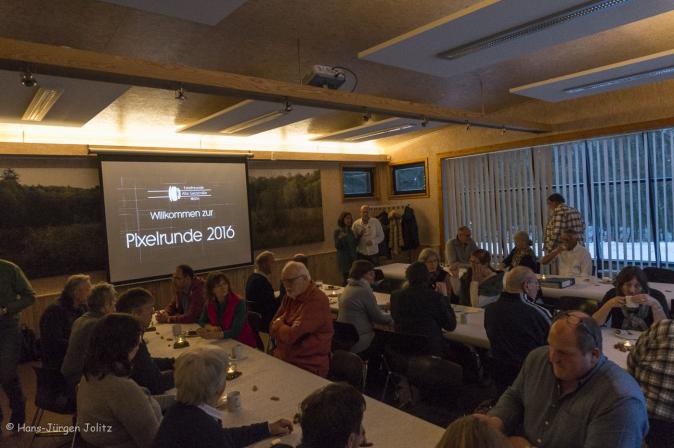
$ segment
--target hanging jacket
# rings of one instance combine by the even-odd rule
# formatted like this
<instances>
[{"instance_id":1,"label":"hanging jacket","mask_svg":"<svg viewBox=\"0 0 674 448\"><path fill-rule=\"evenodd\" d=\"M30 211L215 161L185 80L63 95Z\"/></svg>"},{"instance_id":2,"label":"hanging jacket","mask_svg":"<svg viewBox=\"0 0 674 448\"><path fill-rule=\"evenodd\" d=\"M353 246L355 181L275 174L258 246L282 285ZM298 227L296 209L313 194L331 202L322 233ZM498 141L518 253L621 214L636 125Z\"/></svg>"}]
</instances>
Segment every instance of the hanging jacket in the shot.
<instances>
[{"instance_id":1,"label":"hanging jacket","mask_svg":"<svg viewBox=\"0 0 674 448\"><path fill-rule=\"evenodd\" d=\"M402 220L402 232L404 244L403 250L412 250L418 248L420 244L417 224L413 209L407 205L404 210Z\"/></svg>"},{"instance_id":2,"label":"hanging jacket","mask_svg":"<svg viewBox=\"0 0 674 448\"><path fill-rule=\"evenodd\" d=\"M388 214L384 209L377 217L382 227L384 234L384 240L380 243L378 247L380 256L384 256L390 259L391 257L391 253L389 248L390 226Z\"/></svg>"},{"instance_id":3,"label":"hanging jacket","mask_svg":"<svg viewBox=\"0 0 674 448\"><path fill-rule=\"evenodd\" d=\"M403 240L401 219L400 214L394 210L389 213L389 246L393 255L396 255L400 253L401 249L404 245L404 240Z\"/></svg>"}]
</instances>

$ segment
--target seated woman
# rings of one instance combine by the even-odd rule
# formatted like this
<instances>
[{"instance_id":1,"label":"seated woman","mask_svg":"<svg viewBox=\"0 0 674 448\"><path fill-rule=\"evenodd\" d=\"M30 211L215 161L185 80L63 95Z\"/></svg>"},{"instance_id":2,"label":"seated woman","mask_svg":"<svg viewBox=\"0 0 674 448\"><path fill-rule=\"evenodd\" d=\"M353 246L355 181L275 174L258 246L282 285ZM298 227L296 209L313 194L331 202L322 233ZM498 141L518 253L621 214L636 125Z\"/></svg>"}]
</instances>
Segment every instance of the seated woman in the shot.
<instances>
[{"instance_id":1,"label":"seated woman","mask_svg":"<svg viewBox=\"0 0 674 448\"><path fill-rule=\"evenodd\" d=\"M491 256L489 252L483 249L478 249L472 253L469 259L471 266L468 270L461 278L461 283L460 304L475 307L483 307L497 300L501 293L503 288L503 272L492 269L490 265L491 261Z\"/></svg>"},{"instance_id":2,"label":"seated woman","mask_svg":"<svg viewBox=\"0 0 674 448\"><path fill-rule=\"evenodd\" d=\"M142 448L151 447L161 419L160 405L149 394L130 378L132 360L138 351L143 331L138 320L128 314L114 313L101 318L94 328L86 356L82 379L77 390L77 424L82 430L80 434L84 441L97 447L115 447ZM90 427L106 429L97 431L86 431Z\"/></svg>"},{"instance_id":3,"label":"seated woman","mask_svg":"<svg viewBox=\"0 0 674 448\"><path fill-rule=\"evenodd\" d=\"M161 424L154 443L154 447L161 448L240 448L254 444L261 440L272 436L289 434L293 429L292 423L284 418L272 423L264 422L236 428L223 428L221 422L223 418L222 412L215 407L225 390L228 359L225 349L214 346L202 346L180 355L175 364L176 404L168 410Z\"/></svg>"},{"instance_id":4,"label":"seated woman","mask_svg":"<svg viewBox=\"0 0 674 448\"><path fill-rule=\"evenodd\" d=\"M248 322L246 303L231 291L231 284L227 277L221 272L214 272L209 274L206 283L206 293L207 303L198 323L202 328L196 331L201 337L209 339L235 339L254 348L257 347L254 333Z\"/></svg>"},{"instance_id":5,"label":"seated woman","mask_svg":"<svg viewBox=\"0 0 674 448\"><path fill-rule=\"evenodd\" d=\"M425 248L420 253L417 261L422 262L425 264L429 272L429 283L431 288L444 295L445 296L449 296L452 290L449 273L440 266L439 254L434 250L430 248Z\"/></svg>"},{"instance_id":6,"label":"seated woman","mask_svg":"<svg viewBox=\"0 0 674 448\"><path fill-rule=\"evenodd\" d=\"M364 358L368 358L368 354L362 353L369 348L375 338L373 324L392 325L393 320L390 315L382 312L378 305L371 286L374 281L375 275L374 271L375 267L369 260L356 260L351 267L347 286L339 298L339 309L337 321L349 323L355 327L359 335L359 341L351 348L352 352L361 354Z\"/></svg>"},{"instance_id":7,"label":"seated woman","mask_svg":"<svg viewBox=\"0 0 674 448\"><path fill-rule=\"evenodd\" d=\"M443 436L436 446L436 448L512 448L513 446L505 435L485 421L473 415L467 415L452 422L447 428Z\"/></svg>"},{"instance_id":8,"label":"seated woman","mask_svg":"<svg viewBox=\"0 0 674 448\"><path fill-rule=\"evenodd\" d=\"M666 319L669 312L665 297L660 291L649 288L646 276L640 268L635 266L627 266L620 271L615 281L615 287L607 292L593 317L599 325L607 324L614 328L629 330L643 331L661 320Z\"/></svg>"},{"instance_id":9,"label":"seated woman","mask_svg":"<svg viewBox=\"0 0 674 448\"><path fill-rule=\"evenodd\" d=\"M538 274L540 271L540 265L532 247L533 242L530 240L528 232L524 231L519 231L514 236L514 240L515 246L503 261L505 269L508 270L518 266L524 266L528 267Z\"/></svg>"}]
</instances>

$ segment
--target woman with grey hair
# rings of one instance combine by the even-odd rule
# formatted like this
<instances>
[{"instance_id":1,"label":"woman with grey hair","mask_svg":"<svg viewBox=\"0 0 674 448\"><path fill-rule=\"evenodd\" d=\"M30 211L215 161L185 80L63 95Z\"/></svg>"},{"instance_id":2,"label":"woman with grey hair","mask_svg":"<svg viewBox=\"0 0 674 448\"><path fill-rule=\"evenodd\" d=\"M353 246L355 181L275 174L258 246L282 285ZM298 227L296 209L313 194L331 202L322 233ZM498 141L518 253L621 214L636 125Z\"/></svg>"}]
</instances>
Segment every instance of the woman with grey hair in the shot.
<instances>
[{"instance_id":1,"label":"woman with grey hair","mask_svg":"<svg viewBox=\"0 0 674 448\"><path fill-rule=\"evenodd\" d=\"M177 392L175 405L168 410L161 423L153 446L159 448L182 448L186 447L213 448L236 448L248 446L271 436L289 434L293 429L292 423L284 418L271 423L265 422L237 428L222 428L222 412L215 407L225 389L228 357L224 349L213 346L203 346L181 354L176 360L174 373Z\"/></svg>"},{"instance_id":2,"label":"woman with grey hair","mask_svg":"<svg viewBox=\"0 0 674 448\"><path fill-rule=\"evenodd\" d=\"M429 272L429 283L432 289L433 289L445 296L449 296L449 294L452 290L449 273L440 266L440 257L437 251L430 248L425 248L420 253L417 261L422 262L425 264Z\"/></svg>"},{"instance_id":3,"label":"woman with grey hair","mask_svg":"<svg viewBox=\"0 0 674 448\"><path fill-rule=\"evenodd\" d=\"M528 232L524 231L518 231L513 237L515 245L503 262L505 269L509 270L517 266L525 266L530 268L536 273L540 273L540 265L532 247L533 243L530 238Z\"/></svg>"}]
</instances>

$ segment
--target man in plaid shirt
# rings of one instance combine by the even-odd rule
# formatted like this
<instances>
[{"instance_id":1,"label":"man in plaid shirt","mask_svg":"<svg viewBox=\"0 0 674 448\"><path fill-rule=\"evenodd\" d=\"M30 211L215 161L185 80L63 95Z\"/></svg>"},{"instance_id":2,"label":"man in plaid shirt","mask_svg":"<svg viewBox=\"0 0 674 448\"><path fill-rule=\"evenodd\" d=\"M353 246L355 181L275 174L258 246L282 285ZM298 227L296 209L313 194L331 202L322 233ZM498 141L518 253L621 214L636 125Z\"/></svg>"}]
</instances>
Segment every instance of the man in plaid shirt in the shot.
<instances>
[{"instance_id":1,"label":"man in plaid shirt","mask_svg":"<svg viewBox=\"0 0 674 448\"><path fill-rule=\"evenodd\" d=\"M547 202L548 208L553 212L546 226L545 231L544 249L547 254L560 245L560 238L563 230L568 229L574 230L578 236L578 243L584 246L585 223L582 216L578 210L565 204L565 198L561 195L556 193L549 196Z\"/></svg>"},{"instance_id":2,"label":"man in plaid shirt","mask_svg":"<svg viewBox=\"0 0 674 448\"><path fill-rule=\"evenodd\" d=\"M629 373L633 375L640 385L646 399L649 418L650 430L646 438L648 446L662 448L674 447L674 320L664 319L652 326L640 336L633 351L628 355L627 364Z\"/></svg>"}]
</instances>

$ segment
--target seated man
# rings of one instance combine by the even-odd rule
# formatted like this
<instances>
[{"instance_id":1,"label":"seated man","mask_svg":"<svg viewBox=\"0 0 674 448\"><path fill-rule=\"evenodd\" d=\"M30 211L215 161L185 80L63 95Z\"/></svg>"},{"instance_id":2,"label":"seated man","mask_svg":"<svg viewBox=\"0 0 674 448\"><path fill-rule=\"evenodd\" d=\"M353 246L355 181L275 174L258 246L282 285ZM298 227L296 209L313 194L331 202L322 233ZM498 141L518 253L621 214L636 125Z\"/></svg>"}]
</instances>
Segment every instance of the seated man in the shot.
<instances>
[{"instance_id":1,"label":"seated man","mask_svg":"<svg viewBox=\"0 0 674 448\"><path fill-rule=\"evenodd\" d=\"M245 297L251 311L259 313L262 317L262 322L261 331L268 333L270 323L277 311L280 304L279 299L275 296L274 289L271 283L271 275L275 260L274 253L267 251L259 253L255 260L256 267L254 273L250 275L246 282L245 291Z\"/></svg>"},{"instance_id":2,"label":"seated man","mask_svg":"<svg viewBox=\"0 0 674 448\"><path fill-rule=\"evenodd\" d=\"M587 448L639 448L648 429L645 399L635 380L625 371L602 354L602 331L593 318L577 310L558 314L553 322L548 339L549 346L537 348L530 353L514 383L500 398L496 406L489 411L488 416L475 415L510 435L516 435L516 446L534 446L550 448L582 447ZM523 433L515 434L519 427Z\"/></svg>"},{"instance_id":3,"label":"seated man","mask_svg":"<svg viewBox=\"0 0 674 448\"><path fill-rule=\"evenodd\" d=\"M407 287L392 294L391 299L391 312L395 325L396 332L416 334L426 336L428 340L430 353L435 355L442 356L446 353L442 329L450 331L454 330L456 326L456 317L447 297L430 288L428 270L424 262L414 262L407 267L406 272Z\"/></svg>"},{"instance_id":4,"label":"seated man","mask_svg":"<svg viewBox=\"0 0 674 448\"><path fill-rule=\"evenodd\" d=\"M158 395L174 387L173 370L174 358L152 358L143 339L139 346L138 351L133 361L131 377L137 384L148 389L152 395ZM148 290L137 287L125 291L119 298L116 305L117 312L130 314L140 321L142 328L146 329L150 325L154 309L154 298Z\"/></svg>"},{"instance_id":5,"label":"seated man","mask_svg":"<svg viewBox=\"0 0 674 448\"><path fill-rule=\"evenodd\" d=\"M649 420L649 430L646 440L649 447L668 448L674 447L674 360L672 354L674 350L674 320L665 319L658 322L641 335L634 348L629 354L627 360L627 369L637 380L646 398Z\"/></svg>"},{"instance_id":6,"label":"seated man","mask_svg":"<svg viewBox=\"0 0 674 448\"><path fill-rule=\"evenodd\" d=\"M40 319L40 326L42 361L43 367L52 369L60 370L65 356L72 328L74 321L86 312L86 302L91 290L90 276L82 274L77 274L69 277L57 301L49 305L45 310Z\"/></svg>"},{"instance_id":7,"label":"seated man","mask_svg":"<svg viewBox=\"0 0 674 448\"><path fill-rule=\"evenodd\" d=\"M164 310L159 311L156 316L158 322L163 323L195 323L199 318L203 309L205 301L204 288L204 282L195 276L193 269L189 266L185 265L179 265L174 273L172 277L173 284L175 291L175 296L169 303Z\"/></svg>"},{"instance_id":8,"label":"seated man","mask_svg":"<svg viewBox=\"0 0 674 448\"><path fill-rule=\"evenodd\" d=\"M488 305L485 309L484 326L490 342L492 355L494 362L493 376L495 381L498 395L504 392L507 387L514 381L527 355L535 348L546 345L551 319L550 313L544 308L534 303L538 288L538 281L536 275L530 268L523 266L516 266L505 275L505 289L497 301Z\"/></svg>"},{"instance_id":9,"label":"seated man","mask_svg":"<svg viewBox=\"0 0 674 448\"><path fill-rule=\"evenodd\" d=\"M458 229L457 237L447 241L445 250L446 264L449 265L457 263L459 267L463 267L466 268L470 266L469 260L472 253L479 249L472 237L472 233L470 228L466 226L463 226Z\"/></svg>"},{"instance_id":10,"label":"seated man","mask_svg":"<svg viewBox=\"0 0 674 448\"><path fill-rule=\"evenodd\" d=\"M320 289L315 286L305 265L299 262L291 261L286 264L281 275L282 281L286 288L286 294L283 298L279 309L270 326L270 336L276 340L276 347L273 352L274 356L320 376L326 377L329 369L329 357L333 332L332 318L328 298Z\"/></svg>"},{"instance_id":11,"label":"seated man","mask_svg":"<svg viewBox=\"0 0 674 448\"><path fill-rule=\"evenodd\" d=\"M592 259L588 250L583 246L579 244L579 235L574 229L563 229L560 239L562 243L541 259L541 263L545 265L549 264L556 259L558 260L558 275L566 277L592 276Z\"/></svg>"},{"instance_id":12,"label":"seated man","mask_svg":"<svg viewBox=\"0 0 674 448\"><path fill-rule=\"evenodd\" d=\"M70 339L64 360L61 369L61 371L69 387L73 388L74 393L74 386L79 383L82 373L89 343L95 324L104 316L115 311L115 306L116 292L114 286L108 283L101 282L93 287L89 296L87 299L88 311L73 323Z\"/></svg>"},{"instance_id":13,"label":"seated man","mask_svg":"<svg viewBox=\"0 0 674 448\"><path fill-rule=\"evenodd\" d=\"M365 433L362 424L366 403L361 393L350 385L334 383L314 392L304 399L300 405L302 437L301 448L356 448L364 445L365 439Z\"/></svg>"}]
</instances>

